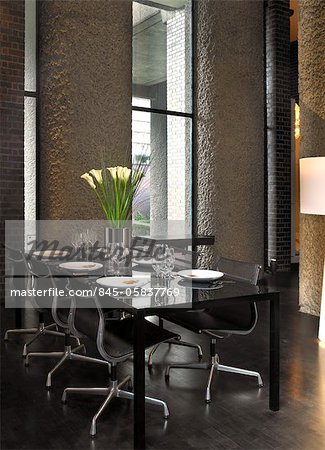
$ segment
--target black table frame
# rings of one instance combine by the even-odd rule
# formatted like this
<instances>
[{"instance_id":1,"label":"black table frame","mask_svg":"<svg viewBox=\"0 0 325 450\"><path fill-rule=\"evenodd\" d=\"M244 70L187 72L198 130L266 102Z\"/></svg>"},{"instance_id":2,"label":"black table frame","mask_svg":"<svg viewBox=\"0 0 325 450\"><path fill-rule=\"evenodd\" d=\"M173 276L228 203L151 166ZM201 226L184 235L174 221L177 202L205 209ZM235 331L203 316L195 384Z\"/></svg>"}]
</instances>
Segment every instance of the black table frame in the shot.
<instances>
[{"instance_id":1,"label":"black table frame","mask_svg":"<svg viewBox=\"0 0 325 450\"><path fill-rule=\"evenodd\" d=\"M146 441L145 438L145 357L144 334L144 320L147 315L154 315L159 316L159 311L164 312L171 311L172 308L141 309L133 311L135 322L136 324L134 334L134 357L133 361L134 379L134 449L144 449ZM269 322L269 409L277 412L280 408L279 400L280 388L280 292L267 292L269 293L253 295L249 297L229 298L222 301L218 300L218 304L223 303L243 301L253 302L252 300L258 303L262 301L269 301L270 305ZM211 308L214 302L213 300L208 300L208 304ZM206 306L204 302L200 303L200 307ZM174 314L176 309L173 309Z\"/></svg>"},{"instance_id":2,"label":"black table frame","mask_svg":"<svg viewBox=\"0 0 325 450\"><path fill-rule=\"evenodd\" d=\"M252 294L246 297L244 296L231 297L223 299L209 300L196 303L192 303L192 308L207 308L231 302L257 302L268 301L270 304L269 325L269 409L277 412L280 408L279 402L280 384L280 293L276 291ZM160 314L172 311L175 313L175 307L167 307L138 309L130 307L135 320L134 335L134 356L133 360L134 390L134 449L145 449L145 353L144 324L145 317L151 315L159 316ZM16 308L16 325L21 324L21 310ZM188 310L190 307L183 306Z\"/></svg>"}]
</instances>

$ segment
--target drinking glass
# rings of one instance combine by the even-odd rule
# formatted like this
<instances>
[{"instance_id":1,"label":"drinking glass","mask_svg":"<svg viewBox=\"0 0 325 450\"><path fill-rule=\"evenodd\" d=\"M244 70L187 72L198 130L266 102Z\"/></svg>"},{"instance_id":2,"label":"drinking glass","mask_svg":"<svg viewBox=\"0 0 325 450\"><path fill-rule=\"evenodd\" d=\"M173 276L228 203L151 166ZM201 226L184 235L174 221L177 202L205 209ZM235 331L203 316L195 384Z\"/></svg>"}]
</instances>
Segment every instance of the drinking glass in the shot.
<instances>
[{"instance_id":1,"label":"drinking glass","mask_svg":"<svg viewBox=\"0 0 325 450\"><path fill-rule=\"evenodd\" d=\"M161 271L163 275L163 277L170 280L170 279L174 278L172 275L172 271L174 267L175 263L174 249L167 246L165 246L164 251L164 257L162 262Z\"/></svg>"},{"instance_id":2,"label":"drinking glass","mask_svg":"<svg viewBox=\"0 0 325 450\"><path fill-rule=\"evenodd\" d=\"M83 234L83 245L85 250L85 254L88 261L91 257L93 257L93 249L97 239L96 233L92 230L88 229L86 229Z\"/></svg>"},{"instance_id":3,"label":"drinking glass","mask_svg":"<svg viewBox=\"0 0 325 450\"><path fill-rule=\"evenodd\" d=\"M74 249L74 253L75 252L73 256L76 257L78 254L82 245L83 241L83 237L81 232L74 232L71 239L71 243Z\"/></svg>"},{"instance_id":4,"label":"drinking glass","mask_svg":"<svg viewBox=\"0 0 325 450\"><path fill-rule=\"evenodd\" d=\"M111 261L112 261L114 273L117 277L121 275L120 267L122 262L125 262L128 255L128 251L125 247L124 249L120 244L115 245L117 246L113 246L112 251Z\"/></svg>"},{"instance_id":5,"label":"drinking glass","mask_svg":"<svg viewBox=\"0 0 325 450\"><path fill-rule=\"evenodd\" d=\"M172 274L175 264L175 257L174 248L169 248L167 253L166 264L168 269L167 276L170 279L175 278Z\"/></svg>"},{"instance_id":6,"label":"drinking glass","mask_svg":"<svg viewBox=\"0 0 325 450\"><path fill-rule=\"evenodd\" d=\"M153 253L152 266L155 272L157 278L159 278L163 275L161 270L164 258L164 253L165 249L163 244L158 244L156 245L155 245Z\"/></svg>"}]
</instances>

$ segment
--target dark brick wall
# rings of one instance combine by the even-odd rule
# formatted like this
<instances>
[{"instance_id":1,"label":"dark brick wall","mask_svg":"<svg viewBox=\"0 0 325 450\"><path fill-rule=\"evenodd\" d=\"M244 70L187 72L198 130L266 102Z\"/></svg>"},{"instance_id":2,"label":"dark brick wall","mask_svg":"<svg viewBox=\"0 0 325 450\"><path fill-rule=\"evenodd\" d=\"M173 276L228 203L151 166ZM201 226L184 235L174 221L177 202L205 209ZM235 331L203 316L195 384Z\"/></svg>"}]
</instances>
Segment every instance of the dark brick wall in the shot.
<instances>
[{"instance_id":1,"label":"dark brick wall","mask_svg":"<svg viewBox=\"0 0 325 450\"><path fill-rule=\"evenodd\" d=\"M276 258L279 270L289 270L291 261L291 116L290 93L290 25L289 0L267 0L265 10L266 42L266 92L267 114L267 179L268 183L267 198L267 259Z\"/></svg>"},{"instance_id":2,"label":"dark brick wall","mask_svg":"<svg viewBox=\"0 0 325 450\"><path fill-rule=\"evenodd\" d=\"M1 53L0 110L1 121L0 134L0 210L1 219L0 230L0 254L1 278L0 291L2 300L3 294L4 252L3 248L4 236L4 226L5 220L24 219L24 213L24 27L24 1L0 0L1 42Z\"/></svg>"}]
</instances>

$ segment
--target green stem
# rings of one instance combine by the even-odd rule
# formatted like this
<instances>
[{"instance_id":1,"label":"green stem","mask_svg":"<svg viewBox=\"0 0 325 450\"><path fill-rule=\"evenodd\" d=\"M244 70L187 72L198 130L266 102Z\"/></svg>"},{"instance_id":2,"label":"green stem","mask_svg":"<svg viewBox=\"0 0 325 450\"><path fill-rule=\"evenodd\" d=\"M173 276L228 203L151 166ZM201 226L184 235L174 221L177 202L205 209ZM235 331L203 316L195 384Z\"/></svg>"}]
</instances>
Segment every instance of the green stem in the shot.
<instances>
[{"instance_id":1,"label":"green stem","mask_svg":"<svg viewBox=\"0 0 325 450\"><path fill-rule=\"evenodd\" d=\"M105 214L107 219L109 219L108 214L108 213L102 200L99 194L96 189L93 189L93 190L95 193L103 210Z\"/></svg>"}]
</instances>

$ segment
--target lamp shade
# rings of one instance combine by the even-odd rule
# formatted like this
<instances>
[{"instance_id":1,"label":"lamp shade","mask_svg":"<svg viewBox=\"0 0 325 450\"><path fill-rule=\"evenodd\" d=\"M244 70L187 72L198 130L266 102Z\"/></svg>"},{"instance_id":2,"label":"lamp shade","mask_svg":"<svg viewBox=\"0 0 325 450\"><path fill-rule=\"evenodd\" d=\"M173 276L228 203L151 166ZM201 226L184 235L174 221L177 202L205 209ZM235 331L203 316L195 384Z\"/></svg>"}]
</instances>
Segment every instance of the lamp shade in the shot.
<instances>
[{"instance_id":1,"label":"lamp shade","mask_svg":"<svg viewBox=\"0 0 325 450\"><path fill-rule=\"evenodd\" d=\"M320 215L325 215L325 157L313 157L307 158L300 159L300 207L301 213Z\"/></svg>"}]
</instances>

